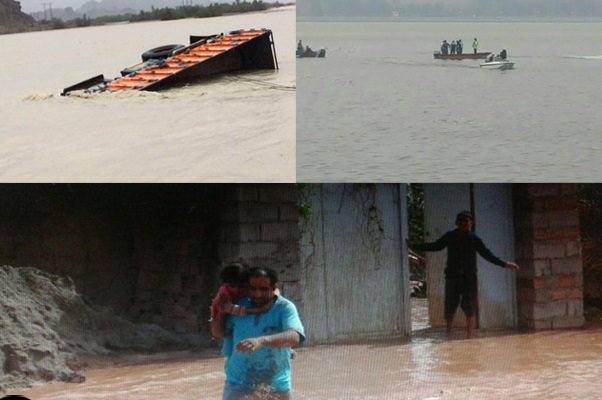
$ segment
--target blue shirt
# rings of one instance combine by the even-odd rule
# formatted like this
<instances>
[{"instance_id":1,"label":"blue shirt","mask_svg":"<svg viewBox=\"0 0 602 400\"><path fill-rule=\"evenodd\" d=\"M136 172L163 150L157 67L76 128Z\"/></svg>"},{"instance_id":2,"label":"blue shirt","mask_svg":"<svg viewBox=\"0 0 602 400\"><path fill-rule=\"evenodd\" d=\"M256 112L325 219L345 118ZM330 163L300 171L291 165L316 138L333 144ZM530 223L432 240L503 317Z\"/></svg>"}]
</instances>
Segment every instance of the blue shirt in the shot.
<instances>
[{"instance_id":1,"label":"blue shirt","mask_svg":"<svg viewBox=\"0 0 602 400\"><path fill-rule=\"evenodd\" d=\"M304 330L295 305L280 295L267 313L253 314L242 316L230 316L226 321L226 332L231 338L231 346L234 347L226 361L225 369L227 381L242 385L251 389L260 384L266 384L281 392L291 390L291 367L290 362L291 348L280 348L265 346L250 355L236 351L236 344L244 339L280 333L290 329L297 331L300 335L300 340L304 341ZM251 306L250 298L245 298L238 303L243 306Z\"/></svg>"}]
</instances>

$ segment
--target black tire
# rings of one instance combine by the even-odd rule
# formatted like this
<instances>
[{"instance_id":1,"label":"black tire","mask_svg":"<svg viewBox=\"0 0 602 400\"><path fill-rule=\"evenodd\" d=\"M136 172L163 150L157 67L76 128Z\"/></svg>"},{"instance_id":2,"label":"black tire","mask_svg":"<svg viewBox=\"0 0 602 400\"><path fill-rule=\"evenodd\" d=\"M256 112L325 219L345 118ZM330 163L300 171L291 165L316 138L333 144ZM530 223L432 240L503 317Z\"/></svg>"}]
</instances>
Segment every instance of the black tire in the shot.
<instances>
[{"instance_id":1,"label":"black tire","mask_svg":"<svg viewBox=\"0 0 602 400\"><path fill-rule=\"evenodd\" d=\"M174 51L185 47L184 45L178 44L171 44L157 47L146 51L141 55L143 62L148 61L150 59L161 59L166 58L172 55Z\"/></svg>"}]
</instances>

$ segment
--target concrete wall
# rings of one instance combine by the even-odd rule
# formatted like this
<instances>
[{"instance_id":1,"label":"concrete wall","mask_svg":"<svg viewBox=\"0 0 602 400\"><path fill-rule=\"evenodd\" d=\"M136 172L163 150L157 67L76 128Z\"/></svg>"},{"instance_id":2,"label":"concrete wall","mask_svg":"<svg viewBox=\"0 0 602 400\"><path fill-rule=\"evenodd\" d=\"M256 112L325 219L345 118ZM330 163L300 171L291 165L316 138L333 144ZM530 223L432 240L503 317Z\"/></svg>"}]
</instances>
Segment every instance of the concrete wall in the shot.
<instances>
[{"instance_id":1,"label":"concrete wall","mask_svg":"<svg viewBox=\"0 0 602 400\"><path fill-rule=\"evenodd\" d=\"M519 325L534 329L551 329L583 326L584 321L583 312L583 282L579 219L575 184L518 184L513 187L514 199L517 263L522 267L518 274L518 293Z\"/></svg>"}]
</instances>

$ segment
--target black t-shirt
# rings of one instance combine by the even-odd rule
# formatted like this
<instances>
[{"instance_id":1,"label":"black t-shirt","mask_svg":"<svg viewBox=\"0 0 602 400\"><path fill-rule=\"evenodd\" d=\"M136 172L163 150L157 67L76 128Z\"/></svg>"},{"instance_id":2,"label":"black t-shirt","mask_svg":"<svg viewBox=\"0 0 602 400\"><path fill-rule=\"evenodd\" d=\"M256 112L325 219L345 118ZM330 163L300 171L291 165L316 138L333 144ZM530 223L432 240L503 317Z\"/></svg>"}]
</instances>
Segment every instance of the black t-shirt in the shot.
<instances>
[{"instance_id":1,"label":"black t-shirt","mask_svg":"<svg viewBox=\"0 0 602 400\"><path fill-rule=\"evenodd\" d=\"M474 232L464 232L457 229L448 232L436 241L431 243L417 244L413 248L420 251L439 251L447 247L448 251L447 260L446 276L458 276L472 274L476 274L476 253L480 254L486 260L496 265L503 267L505 266L505 262L497 257L486 247L481 239Z\"/></svg>"}]
</instances>

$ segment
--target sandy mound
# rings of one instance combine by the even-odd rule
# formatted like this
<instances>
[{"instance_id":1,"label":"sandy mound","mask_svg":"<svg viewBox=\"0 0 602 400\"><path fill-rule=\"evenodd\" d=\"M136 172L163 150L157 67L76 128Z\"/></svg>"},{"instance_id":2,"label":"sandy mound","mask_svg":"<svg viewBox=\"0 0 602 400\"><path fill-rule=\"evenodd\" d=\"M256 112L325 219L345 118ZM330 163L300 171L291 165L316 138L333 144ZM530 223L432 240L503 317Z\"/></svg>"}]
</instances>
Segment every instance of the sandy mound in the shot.
<instances>
[{"instance_id":1,"label":"sandy mound","mask_svg":"<svg viewBox=\"0 0 602 400\"><path fill-rule=\"evenodd\" d=\"M85 303L77 292L71 279L58 276L32 268L17 268L9 266L0 266L0 393L10 388L31 386L36 383L55 380L69 382L84 382L82 356L105 355L118 350L155 351L176 346L194 344L194 338L182 338L152 324L136 324L116 316L108 310L98 310Z\"/></svg>"}]
</instances>

